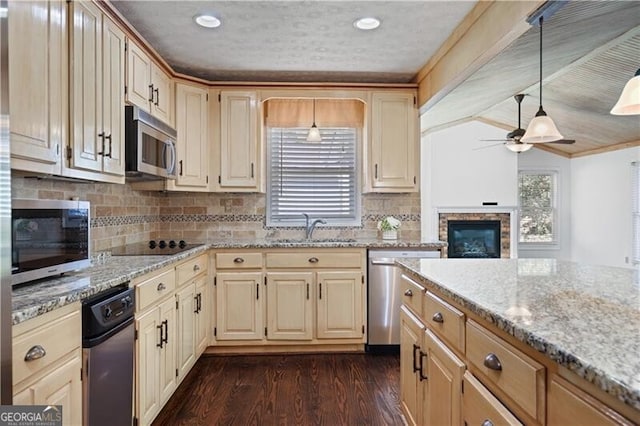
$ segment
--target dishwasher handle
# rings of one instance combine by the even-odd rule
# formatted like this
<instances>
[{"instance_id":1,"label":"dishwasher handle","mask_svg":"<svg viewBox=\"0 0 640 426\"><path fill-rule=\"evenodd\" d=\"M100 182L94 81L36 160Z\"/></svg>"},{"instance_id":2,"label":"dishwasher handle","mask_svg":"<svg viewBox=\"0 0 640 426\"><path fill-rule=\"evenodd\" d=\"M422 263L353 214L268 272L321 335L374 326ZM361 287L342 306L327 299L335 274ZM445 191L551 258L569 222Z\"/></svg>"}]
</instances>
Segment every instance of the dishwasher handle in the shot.
<instances>
[{"instance_id":1,"label":"dishwasher handle","mask_svg":"<svg viewBox=\"0 0 640 426\"><path fill-rule=\"evenodd\" d=\"M396 266L396 264L394 261L380 260L371 259L370 261L372 265L391 266Z\"/></svg>"}]
</instances>

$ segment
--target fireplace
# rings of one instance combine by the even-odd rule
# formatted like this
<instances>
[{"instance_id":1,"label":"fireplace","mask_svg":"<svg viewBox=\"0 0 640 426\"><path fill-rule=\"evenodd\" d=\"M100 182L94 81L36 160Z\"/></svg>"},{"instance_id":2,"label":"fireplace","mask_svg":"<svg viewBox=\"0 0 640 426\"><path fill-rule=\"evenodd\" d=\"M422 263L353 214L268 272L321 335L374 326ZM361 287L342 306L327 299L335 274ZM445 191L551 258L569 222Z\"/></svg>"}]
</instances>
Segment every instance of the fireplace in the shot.
<instances>
[{"instance_id":1,"label":"fireplace","mask_svg":"<svg viewBox=\"0 0 640 426\"><path fill-rule=\"evenodd\" d=\"M447 257L452 258L501 258L501 220L448 220L447 225L448 247Z\"/></svg>"}]
</instances>

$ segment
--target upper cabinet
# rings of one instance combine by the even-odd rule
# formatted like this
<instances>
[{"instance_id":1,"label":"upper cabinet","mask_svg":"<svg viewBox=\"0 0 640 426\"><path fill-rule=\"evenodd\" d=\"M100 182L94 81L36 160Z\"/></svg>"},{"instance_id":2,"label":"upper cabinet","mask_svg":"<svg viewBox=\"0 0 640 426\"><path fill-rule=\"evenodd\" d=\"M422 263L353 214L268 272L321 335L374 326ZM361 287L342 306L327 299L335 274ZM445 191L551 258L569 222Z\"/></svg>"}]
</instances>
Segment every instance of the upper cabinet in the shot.
<instances>
[{"instance_id":1,"label":"upper cabinet","mask_svg":"<svg viewBox=\"0 0 640 426\"><path fill-rule=\"evenodd\" d=\"M220 158L218 182L220 191L237 192L259 192L260 184L259 174L262 168L259 155L260 149L258 109L258 97L255 91L247 91L222 90L219 97L220 103Z\"/></svg>"},{"instance_id":2,"label":"upper cabinet","mask_svg":"<svg viewBox=\"0 0 640 426\"><path fill-rule=\"evenodd\" d=\"M71 65L70 70L71 114L70 141L66 154L67 162L62 169L64 175L80 178L119 183L124 182L124 96L122 88L124 84L125 48L125 37L123 31L118 27L91 2L69 2L73 24L71 27L70 42Z\"/></svg>"},{"instance_id":3,"label":"upper cabinet","mask_svg":"<svg viewBox=\"0 0 640 426\"><path fill-rule=\"evenodd\" d=\"M145 51L130 39L127 42L127 68L126 99L128 103L137 106L168 124L173 125L173 83L170 77L154 62L150 58Z\"/></svg>"},{"instance_id":4,"label":"upper cabinet","mask_svg":"<svg viewBox=\"0 0 640 426\"><path fill-rule=\"evenodd\" d=\"M11 166L15 169L51 174L61 174L61 154L66 142L68 115L68 67L66 21L67 17L65 1L10 1L9 42L12 47L9 52L9 83L11 110Z\"/></svg>"},{"instance_id":5,"label":"upper cabinet","mask_svg":"<svg viewBox=\"0 0 640 426\"><path fill-rule=\"evenodd\" d=\"M365 163L366 170L365 187L366 192L417 192L419 188L419 176L418 112L415 102L415 92L372 92L369 110L370 134Z\"/></svg>"}]
</instances>

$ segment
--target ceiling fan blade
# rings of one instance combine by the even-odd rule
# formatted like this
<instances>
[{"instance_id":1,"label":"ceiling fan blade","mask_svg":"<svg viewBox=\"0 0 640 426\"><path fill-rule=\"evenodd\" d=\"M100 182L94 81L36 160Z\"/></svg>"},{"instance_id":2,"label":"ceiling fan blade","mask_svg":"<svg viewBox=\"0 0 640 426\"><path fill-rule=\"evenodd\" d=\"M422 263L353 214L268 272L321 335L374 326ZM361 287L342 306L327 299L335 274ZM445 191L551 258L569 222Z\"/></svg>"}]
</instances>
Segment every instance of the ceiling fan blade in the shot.
<instances>
[{"instance_id":1,"label":"ceiling fan blade","mask_svg":"<svg viewBox=\"0 0 640 426\"><path fill-rule=\"evenodd\" d=\"M499 145L503 145L504 144L504 140L503 142L495 143L496 144L491 144L484 146L472 149L475 151L478 150L488 149L486 148L494 147Z\"/></svg>"},{"instance_id":2,"label":"ceiling fan blade","mask_svg":"<svg viewBox=\"0 0 640 426\"><path fill-rule=\"evenodd\" d=\"M480 139L480 141L497 142L508 142L513 140L511 139Z\"/></svg>"},{"instance_id":3,"label":"ceiling fan blade","mask_svg":"<svg viewBox=\"0 0 640 426\"><path fill-rule=\"evenodd\" d=\"M559 140L550 142L548 143L563 144L574 144L575 142L575 140L569 139L561 139Z\"/></svg>"}]
</instances>

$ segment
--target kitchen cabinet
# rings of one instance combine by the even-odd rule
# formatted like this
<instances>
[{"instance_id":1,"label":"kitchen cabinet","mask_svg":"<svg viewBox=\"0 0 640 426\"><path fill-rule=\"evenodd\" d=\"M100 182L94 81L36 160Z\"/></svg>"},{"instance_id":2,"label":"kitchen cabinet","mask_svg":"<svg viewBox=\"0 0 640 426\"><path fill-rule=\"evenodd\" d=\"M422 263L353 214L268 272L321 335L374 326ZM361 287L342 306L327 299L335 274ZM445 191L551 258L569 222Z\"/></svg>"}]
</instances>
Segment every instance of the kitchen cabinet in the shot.
<instances>
[{"instance_id":1,"label":"kitchen cabinet","mask_svg":"<svg viewBox=\"0 0 640 426\"><path fill-rule=\"evenodd\" d=\"M124 96L122 89L124 82L124 73L125 37L121 29L117 26L91 2L69 2L72 20L70 40L71 64L70 71L71 113L70 144L67 148L65 165L62 174L72 177L117 183L124 183Z\"/></svg>"},{"instance_id":2,"label":"kitchen cabinet","mask_svg":"<svg viewBox=\"0 0 640 426\"><path fill-rule=\"evenodd\" d=\"M409 425L422 425L422 413L423 407L422 402L425 397L423 394L427 389L422 384L423 380L420 367L421 359L420 355L425 325L406 306L402 306L400 316L401 325L400 337L401 341L400 354L400 400L401 408Z\"/></svg>"},{"instance_id":3,"label":"kitchen cabinet","mask_svg":"<svg viewBox=\"0 0 640 426\"><path fill-rule=\"evenodd\" d=\"M318 289L317 312L317 339L330 339L363 338L365 332L364 327L364 319L363 300L365 295L363 274L359 271L334 271L328 272L322 271L317 273Z\"/></svg>"},{"instance_id":4,"label":"kitchen cabinet","mask_svg":"<svg viewBox=\"0 0 640 426\"><path fill-rule=\"evenodd\" d=\"M263 279L262 271L244 272L237 272L218 272L216 276L216 336L218 341L229 340L262 340L264 336L263 305L264 291L260 289Z\"/></svg>"},{"instance_id":5,"label":"kitchen cabinet","mask_svg":"<svg viewBox=\"0 0 640 426\"><path fill-rule=\"evenodd\" d=\"M127 39L127 52L126 99L129 104L135 105L159 119L172 126L173 122L173 82L170 76L161 69L148 55L141 47L132 40Z\"/></svg>"},{"instance_id":6,"label":"kitchen cabinet","mask_svg":"<svg viewBox=\"0 0 640 426\"><path fill-rule=\"evenodd\" d=\"M61 174L61 157L68 133L68 73L67 18L66 1L10 1L8 5L10 18L8 31L9 45L9 92L11 107L11 168L40 173Z\"/></svg>"},{"instance_id":7,"label":"kitchen cabinet","mask_svg":"<svg viewBox=\"0 0 640 426\"><path fill-rule=\"evenodd\" d=\"M13 403L20 405L63 405L63 425L77 425L82 423L82 389L81 374L82 364L80 303L74 303L19 324L13 327Z\"/></svg>"},{"instance_id":8,"label":"kitchen cabinet","mask_svg":"<svg viewBox=\"0 0 640 426\"><path fill-rule=\"evenodd\" d=\"M251 91L222 90L219 95L220 107L220 158L218 182L218 189L223 192L258 192L260 188L260 178L262 167L262 158L260 144L259 106L257 92Z\"/></svg>"},{"instance_id":9,"label":"kitchen cabinet","mask_svg":"<svg viewBox=\"0 0 640 426\"><path fill-rule=\"evenodd\" d=\"M366 170L365 192L419 192L419 186L418 178L419 162L418 111L415 102L415 92L372 92L369 120L371 132L365 160Z\"/></svg>"},{"instance_id":10,"label":"kitchen cabinet","mask_svg":"<svg viewBox=\"0 0 640 426\"><path fill-rule=\"evenodd\" d=\"M487 425L510 425L519 426L523 424L496 398L469 372L465 371L463 378L463 385L464 393L463 402L464 424ZM562 425L572 424L572 421L568 421ZM577 424L586 425L587 423L576 422Z\"/></svg>"},{"instance_id":11,"label":"kitchen cabinet","mask_svg":"<svg viewBox=\"0 0 640 426\"><path fill-rule=\"evenodd\" d=\"M213 317L211 309L209 275L202 277L195 282L195 289L197 301L197 306L195 318L195 335L196 357L197 358L203 353L209 345L210 330L211 330L213 322Z\"/></svg>"},{"instance_id":12,"label":"kitchen cabinet","mask_svg":"<svg viewBox=\"0 0 640 426\"><path fill-rule=\"evenodd\" d=\"M267 302L267 325L268 333L267 338L271 340L311 340L313 336L313 299L314 277L312 272L267 272L266 276Z\"/></svg>"}]
</instances>

